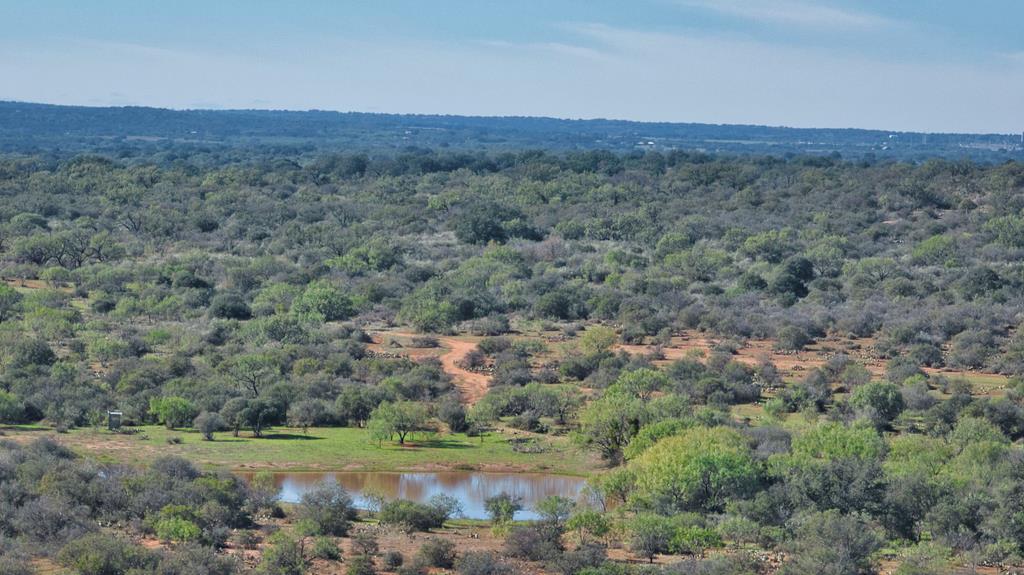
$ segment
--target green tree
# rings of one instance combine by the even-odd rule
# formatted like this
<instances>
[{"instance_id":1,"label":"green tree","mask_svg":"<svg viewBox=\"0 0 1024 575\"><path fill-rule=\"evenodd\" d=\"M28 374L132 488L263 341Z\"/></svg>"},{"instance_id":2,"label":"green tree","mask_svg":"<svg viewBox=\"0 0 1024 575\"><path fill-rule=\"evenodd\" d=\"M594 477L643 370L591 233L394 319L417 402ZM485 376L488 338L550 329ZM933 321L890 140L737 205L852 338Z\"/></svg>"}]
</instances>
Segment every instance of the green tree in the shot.
<instances>
[{"instance_id":1,"label":"green tree","mask_svg":"<svg viewBox=\"0 0 1024 575\"><path fill-rule=\"evenodd\" d=\"M312 527L313 535L346 536L351 526L351 522L356 516L356 510L351 497L341 485L333 482L321 482L312 489L303 494L296 511L298 518Z\"/></svg>"},{"instance_id":2,"label":"green tree","mask_svg":"<svg viewBox=\"0 0 1024 575\"><path fill-rule=\"evenodd\" d=\"M59 563L72 569L80 575L114 575L132 572L152 572L156 562L156 556L146 549L120 537L103 533L95 533L81 536L67 543L56 556Z\"/></svg>"},{"instance_id":3,"label":"green tree","mask_svg":"<svg viewBox=\"0 0 1024 575\"><path fill-rule=\"evenodd\" d=\"M368 426L372 436L379 441L390 440L397 435L399 444L404 444L406 439L409 434L424 430L428 419L427 409L421 403L406 401L398 402L385 402L381 404L371 413Z\"/></svg>"},{"instance_id":4,"label":"green tree","mask_svg":"<svg viewBox=\"0 0 1024 575\"><path fill-rule=\"evenodd\" d=\"M186 542L199 540L202 535L202 529L195 523L187 519L180 517L167 517L157 521L154 527L157 536L161 541L176 542Z\"/></svg>"},{"instance_id":5,"label":"green tree","mask_svg":"<svg viewBox=\"0 0 1024 575\"><path fill-rule=\"evenodd\" d=\"M261 353L251 353L236 356L225 361L222 368L226 375L253 398L258 397L263 389L279 374L275 361L269 355Z\"/></svg>"},{"instance_id":6,"label":"green tree","mask_svg":"<svg viewBox=\"0 0 1024 575\"><path fill-rule=\"evenodd\" d=\"M507 523L513 519L516 512L522 510L522 505L519 498L503 492L485 500L484 508L491 520L496 525L501 525Z\"/></svg>"},{"instance_id":7,"label":"green tree","mask_svg":"<svg viewBox=\"0 0 1024 575\"><path fill-rule=\"evenodd\" d=\"M560 527L564 525L575 509L575 501L566 497L554 495L546 498L540 501L536 504L535 510L541 517L545 521Z\"/></svg>"},{"instance_id":8,"label":"green tree","mask_svg":"<svg viewBox=\"0 0 1024 575\"><path fill-rule=\"evenodd\" d=\"M336 540L333 538L325 536L318 536L314 538L311 554L313 558L331 561L337 561L341 559L341 551Z\"/></svg>"},{"instance_id":9,"label":"green tree","mask_svg":"<svg viewBox=\"0 0 1024 575\"><path fill-rule=\"evenodd\" d=\"M771 230L750 236L744 242L741 248L742 253L752 258L774 263L778 263L794 250L794 245L797 239L796 234L792 229L786 228L782 230Z\"/></svg>"},{"instance_id":10,"label":"green tree","mask_svg":"<svg viewBox=\"0 0 1024 575\"><path fill-rule=\"evenodd\" d=\"M379 542L377 538L372 532L366 531L359 531L351 536L351 547L354 552L360 555L368 556L377 554L379 551Z\"/></svg>"},{"instance_id":11,"label":"green tree","mask_svg":"<svg viewBox=\"0 0 1024 575\"><path fill-rule=\"evenodd\" d=\"M0 284L0 322L8 321L14 317L18 311L23 298L22 294L13 288L5 284Z\"/></svg>"},{"instance_id":12,"label":"green tree","mask_svg":"<svg viewBox=\"0 0 1024 575\"><path fill-rule=\"evenodd\" d=\"M654 392L667 388L669 384L669 378L665 373L655 369L647 368L642 368L637 370L624 372L613 385L618 390L644 401L649 400Z\"/></svg>"},{"instance_id":13,"label":"green tree","mask_svg":"<svg viewBox=\"0 0 1024 575\"><path fill-rule=\"evenodd\" d=\"M354 312L354 306L351 298L327 281L320 281L310 284L292 304L292 312L319 322L344 320L350 317Z\"/></svg>"},{"instance_id":14,"label":"green tree","mask_svg":"<svg viewBox=\"0 0 1024 575\"><path fill-rule=\"evenodd\" d=\"M568 518L566 525L567 529L576 533L581 546L585 545L590 538L600 538L605 536L610 530L610 524L606 517L601 513L592 509L581 509Z\"/></svg>"},{"instance_id":15,"label":"green tree","mask_svg":"<svg viewBox=\"0 0 1024 575\"><path fill-rule=\"evenodd\" d=\"M794 536L787 546L791 556L781 571L784 575L866 575L874 572L871 556L881 547L881 540L869 522L857 515L843 515L834 509L808 515L798 520Z\"/></svg>"},{"instance_id":16,"label":"green tree","mask_svg":"<svg viewBox=\"0 0 1024 575\"><path fill-rule=\"evenodd\" d=\"M210 441L214 440L214 433L221 430L225 427L226 423L219 413L215 412L208 412L204 411L197 416L193 422L193 427L200 432L205 440Z\"/></svg>"},{"instance_id":17,"label":"green tree","mask_svg":"<svg viewBox=\"0 0 1024 575\"><path fill-rule=\"evenodd\" d=\"M821 461L825 462L845 458L880 459L885 449L885 443L874 427L867 425L846 425L831 422L814 426L806 431L797 435L792 439L792 457L799 462Z\"/></svg>"},{"instance_id":18,"label":"green tree","mask_svg":"<svg viewBox=\"0 0 1024 575\"><path fill-rule=\"evenodd\" d=\"M1013 215L1007 215L989 220L984 226L985 231L993 235L996 241L1011 248L1020 248L1024 247L1024 218Z\"/></svg>"},{"instance_id":19,"label":"green tree","mask_svg":"<svg viewBox=\"0 0 1024 575\"><path fill-rule=\"evenodd\" d=\"M853 390L871 381L871 373L864 366L857 363L852 363L845 367L839 375L839 381L845 386L847 390Z\"/></svg>"},{"instance_id":20,"label":"green tree","mask_svg":"<svg viewBox=\"0 0 1024 575\"><path fill-rule=\"evenodd\" d=\"M641 400L623 393L607 393L586 407L580 415L580 429L577 436L579 442L598 451L604 459L616 463L621 461L623 449L646 422L649 416L648 410Z\"/></svg>"},{"instance_id":21,"label":"green tree","mask_svg":"<svg viewBox=\"0 0 1024 575\"><path fill-rule=\"evenodd\" d=\"M492 242L502 243L508 238L502 223L501 210L485 205L474 205L460 213L454 221L453 229L457 238L462 242L474 244L485 244Z\"/></svg>"},{"instance_id":22,"label":"green tree","mask_svg":"<svg viewBox=\"0 0 1024 575\"><path fill-rule=\"evenodd\" d=\"M805 330L797 326L789 325L779 329L776 335L776 339L775 348L786 351L797 351L801 350L812 341L812 338L807 334Z\"/></svg>"},{"instance_id":23,"label":"green tree","mask_svg":"<svg viewBox=\"0 0 1024 575\"><path fill-rule=\"evenodd\" d=\"M294 427L298 427L302 429L304 434L308 432L308 428L317 424L325 416L325 408L321 401L313 399L305 399L294 403L289 408L287 414L288 424Z\"/></svg>"},{"instance_id":24,"label":"green tree","mask_svg":"<svg viewBox=\"0 0 1024 575\"><path fill-rule=\"evenodd\" d=\"M633 499L655 505L658 509L714 511L722 509L727 500L751 494L758 484L761 472L750 451L747 438L734 430L722 427L710 428L699 427L686 430L679 435L661 440L630 464L636 475L636 488Z\"/></svg>"},{"instance_id":25,"label":"green tree","mask_svg":"<svg viewBox=\"0 0 1024 575\"><path fill-rule=\"evenodd\" d=\"M928 265L955 265L957 256L957 241L955 238L943 235L935 235L919 243L912 251L911 255L916 262Z\"/></svg>"},{"instance_id":26,"label":"green tree","mask_svg":"<svg viewBox=\"0 0 1024 575\"><path fill-rule=\"evenodd\" d=\"M575 386L563 386L556 390L553 395L549 408L553 411L559 424L564 425L568 423L576 414L585 401L582 392Z\"/></svg>"},{"instance_id":27,"label":"green tree","mask_svg":"<svg viewBox=\"0 0 1024 575\"><path fill-rule=\"evenodd\" d=\"M173 429L186 426L191 422L195 416L195 410L192 404L184 398L173 396L150 398L149 412L156 417L159 423L163 424L169 429Z\"/></svg>"},{"instance_id":28,"label":"green tree","mask_svg":"<svg viewBox=\"0 0 1024 575\"><path fill-rule=\"evenodd\" d=\"M971 416L964 416L959 419L948 438L950 444L964 451L973 446L979 446L983 444L1005 445L1009 441L1003 432L991 422L981 417Z\"/></svg>"},{"instance_id":29,"label":"green tree","mask_svg":"<svg viewBox=\"0 0 1024 575\"><path fill-rule=\"evenodd\" d=\"M696 424L694 420L673 418L665 419L646 425L640 429L623 451L625 457L630 460L635 459L662 439L675 435L686 429L692 427Z\"/></svg>"},{"instance_id":30,"label":"green tree","mask_svg":"<svg viewBox=\"0 0 1024 575\"><path fill-rule=\"evenodd\" d=\"M899 388L892 383L880 382L872 382L856 388L850 398L850 405L857 409L866 411L871 419L880 427L888 426L904 410L904 400Z\"/></svg>"},{"instance_id":31,"label":"green tree","mask_svg":"<svg viewBox=\"0 0 1024 575\"><path fill-rule=\"evenodd\" d=\"M640 514L630 520L627 527L628 533L628 546L631 551L652 563L655 556L669 552L674 529L671 519L662 516L651 514Z\"/></svg>"},{"instance_id":32,"label":"green tree","mask_svg":"<svg viewBox=\"0 0 1024 575\"><path fill-rule=\"evenodd\" d=\"M816 275L824 277L836 277L841 273L847 250L849 249L848 242L845 238L834 236L827 236L818 241L815 245L806 250L805 255L812 262Z\"/></svg>"},{"instance_id":33,"label":"green tree","mask_svg":"<svg viewBox=\"0 0 1024 575\"><path fill-rule=\"evenodd\" d=\"M0 423L7 423L5 424L17 423L21 419L23 412L23 406L19 398L12 393L0 390Z\"/></svg>"},{"instance_id":34,"label":"green tree","mask_svg":"<svg viewBox=\"0 0 1024 575\"><path fill-rule=\"evenodd\" d=\"M423 566L450 569L454 565L457 554L455 543L446 539L434 538L430 538L422 545L417 553L416 562Z\"/></svg>"},{"instance_id":35,"label":"green tree","mask_svg":"<svg viewBox=\"0 0 1024 575\"><path fill-rule=\"evenodd\" d=\"M236 293L225 293L219 294L212 299L208 311L209 316L215 318L246 320L251 317L251 311L249 306L242 296Z\"/></svg>"},{"instance_id":36,"label":"green tree","mask_svg":"<svg viewBox=\"0 0 1024 575\"><path fill-rule=\"evenodd\" d=\"M222 408L220 414L226 424L232 431L233 436L238 437L240 431L246 424L245 418L249 401L247 398L240 397L236 397L227 401Z\"/></svg>"},{"instance_id":37,"label":"green tree","mask_svg":"<svg viewBox=\"0 0 1024 575\"><path fill-rule=\"evenodd\" d=\"M252 430L254 437L261 437L265 428L281 417L282 406L272 399L264 397L259 397L246 402L244 408L239 415L245 423Z\"/></svg>"},{"instance_id":38,"label":"green tree","mask_svg":"<svg viewBox=\"0 0 1024 575\"><path fill-rule=\"evenodd\" d=\"M56 355L46 341L40 338L26 338L15 341L8 354L7 365L12 368L25 368L33 366L41 366L52 365L57 359Z\"/></svg>"},{"instance_id":39,"label":"green tree","mask_svg":"<svg viewBox=\"0 0 1024 575\"><path fill-rule=\"evenodd\" d=\"M398 317L402 321L410 323L420 332L432 332L439 333L449 331L454 323L459 319L459 309L447 299L449 294L446 289L440 288L437 284L428 283L407 296L403 301Z\"/></svg>"},{"instance_id":40,"label":"green tree","mask_svg":"<svg viewBox=\"0 0 1024 575\"><path fill-rule=\"evenodd\" d=\"M579 348L584 354L593 355L605 353L610 350L617 340L617 336L614 329L605 326L595 325L587 328L579 340Z\"/></svg>"}]
</instances>

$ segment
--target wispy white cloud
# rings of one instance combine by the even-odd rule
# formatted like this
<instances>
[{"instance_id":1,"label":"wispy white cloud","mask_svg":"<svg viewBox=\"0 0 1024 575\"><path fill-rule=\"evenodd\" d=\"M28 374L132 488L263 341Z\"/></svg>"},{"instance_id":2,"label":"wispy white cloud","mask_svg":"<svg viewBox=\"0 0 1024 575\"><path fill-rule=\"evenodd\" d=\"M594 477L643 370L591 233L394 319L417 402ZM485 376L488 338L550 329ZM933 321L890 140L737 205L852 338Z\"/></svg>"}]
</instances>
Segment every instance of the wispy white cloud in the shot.
<instances>
[{"instance_id":1,"label":"wispy white cloud","mask_svg":"<svg viewBox=\"0 0 1024 575\"><path fill-rule=\"evenodd\" d=\"M594 60L605 60L609 59L609 54L593 48L577 44L562 42L533 42L523 43L504 41L485 41L480 44L493 48L520 51L527 51Z\"/></svg>"},{"instance_id":2,"label":"wispy white cloud","mask_svg":"<svg viewBox=\"0 0 1024 575\"><path fill-rule=\"evenodd\" d=\"M897 26L897 21L875 14L835 7L816 2L795 1L737 0L676 0L676 3L682 6L707 10L734 17L757 22L816 29L839 30L875 30Z\"/></svg>"},{"instance_id":3,"label":"wispy white cloud","mask_svg":"<svg viewBox=\"0 0 1024 575\"><path fill-rule=\"evenodd\" d=\"M76 41L82 48L89 49L94 49L114 53L133 53L141 57L158 58L179 58L196 54L186 50L168 48L154 45L126 42L121 42L83 38Z\"/></svg>"}]
</instances>

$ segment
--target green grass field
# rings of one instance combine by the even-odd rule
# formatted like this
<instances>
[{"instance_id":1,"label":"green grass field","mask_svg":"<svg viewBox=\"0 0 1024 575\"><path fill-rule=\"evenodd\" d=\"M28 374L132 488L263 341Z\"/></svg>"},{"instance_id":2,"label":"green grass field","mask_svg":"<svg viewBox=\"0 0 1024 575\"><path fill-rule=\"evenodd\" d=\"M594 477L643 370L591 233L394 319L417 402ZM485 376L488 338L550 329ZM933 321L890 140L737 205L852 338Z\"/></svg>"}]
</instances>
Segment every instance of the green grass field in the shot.
<instances>
[{"instance_id":1,"label":"green grass field","mask_svg":"<svg viewBox=\"0 0 1024 575\"><path fill-rule=\"evenodd\" d=\"M78 452L109 462L133 464L145 463L160 455L179 455L207 468L242 470L281 470L300 471L375 470L379 471L460 469L494 471L539 472L578 475L586 475L596 467L593 457L579 450L565 437L538 437L538 444L545 449L540 453L523 453L515 451L509 441L512 432L488 434L482 439L461 434L441 434L414 437L404 447L392 442L374 443L366 430L351 428L311 428L306 435L300 429L276 428L255 439L245 432L237 438L226 432L216 434L214 441L204 441L198 432L187 430L168 430L160 426L140 426L135 434L112 433L104 429L75 429L66 434L57 434L47 428L35 426L21 426L4 429L7 438L26 439L36 436L51 436ZM181 444L169 444L169 438L181 438ZM520 432L517 437L528 435Z\"/></svg>"}]
</instances>

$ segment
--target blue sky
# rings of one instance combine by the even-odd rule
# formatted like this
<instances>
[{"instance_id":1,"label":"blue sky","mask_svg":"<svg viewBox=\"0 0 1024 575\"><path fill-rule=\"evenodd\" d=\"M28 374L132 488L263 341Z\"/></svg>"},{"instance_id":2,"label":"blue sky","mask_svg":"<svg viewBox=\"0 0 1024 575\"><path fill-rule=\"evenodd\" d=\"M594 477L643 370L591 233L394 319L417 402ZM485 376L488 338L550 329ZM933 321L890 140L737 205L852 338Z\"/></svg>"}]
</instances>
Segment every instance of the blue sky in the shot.
<instances>
[{"instance_id":1,"label":"blue sky","mask_svg":"<svg viewBox=\"0 0 1024 575\"><path fill-rule=\"evenodd\" d=\"M854 127L928 131L1017 132L1024 129L1024 2L1017 0L826 0L504 0L305 0L0 0L0 99L91 105L147 105L177 108L272 108L485 115L522 115L826 127Z\"/></svg>"}]
</instances>

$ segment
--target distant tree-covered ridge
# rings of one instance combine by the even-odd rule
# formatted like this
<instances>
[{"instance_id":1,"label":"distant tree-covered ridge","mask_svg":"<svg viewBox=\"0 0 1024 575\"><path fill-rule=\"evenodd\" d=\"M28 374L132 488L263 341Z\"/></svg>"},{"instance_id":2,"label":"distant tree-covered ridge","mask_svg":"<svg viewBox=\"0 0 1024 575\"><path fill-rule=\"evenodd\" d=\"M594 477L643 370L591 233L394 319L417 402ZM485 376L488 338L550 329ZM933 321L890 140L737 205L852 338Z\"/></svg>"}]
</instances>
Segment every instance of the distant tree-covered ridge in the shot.
<instances>
[{"instance_id":1,"label":"distant tree-covered ridge","mask_svg":"<svg viewBox=\"0 0 1024 575\"><path fill-rule=\"evenodd\" d=\"M635 150L689 150L736 154L805 154L822 155L839 154L853 158L919 159L932 157L969 158L997 162L1024 157L1024 142L1019 134L929 134L858 129L808 128L612 120L603 119L575 120L541 117L481 117L446 115L361 113L356 112L257 110L175 110L141 107L101 107L63 106L17 102L0 102L0 150L17 151L47 150L53 152L105 150L112 153L150 152L174 145L252 148L268 146L278 150L399 150L410 146L467 150L605 150L619 152Z\"/></svg>"}]
</instances>

